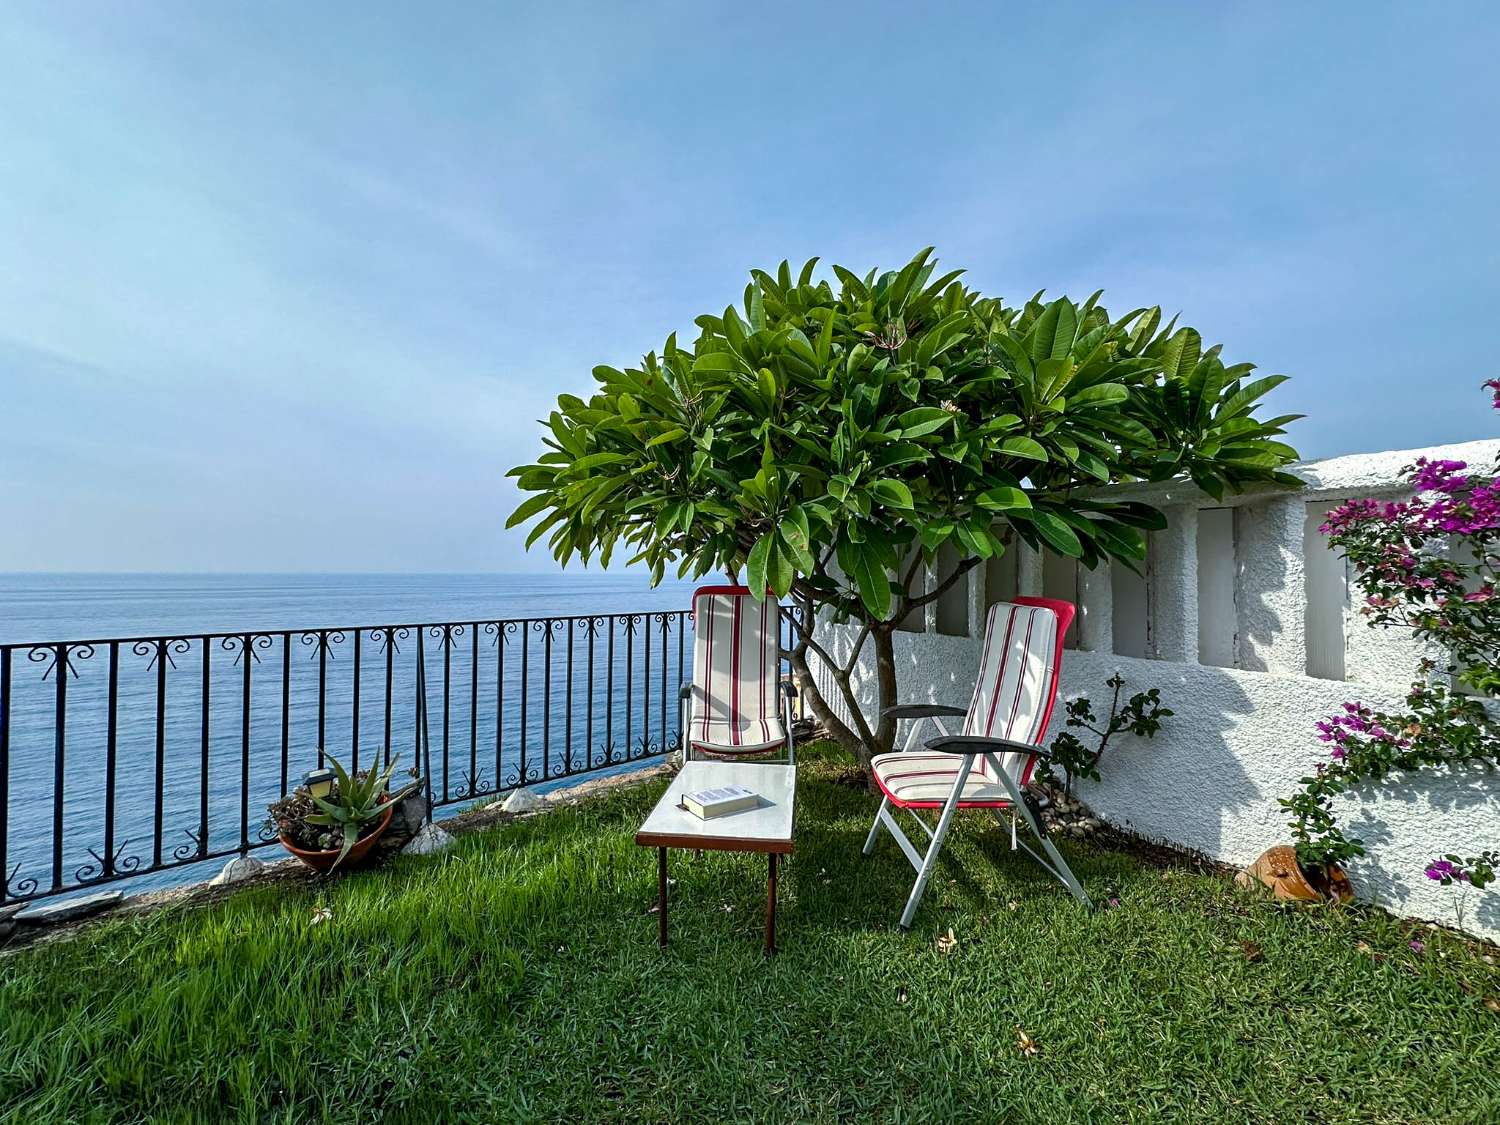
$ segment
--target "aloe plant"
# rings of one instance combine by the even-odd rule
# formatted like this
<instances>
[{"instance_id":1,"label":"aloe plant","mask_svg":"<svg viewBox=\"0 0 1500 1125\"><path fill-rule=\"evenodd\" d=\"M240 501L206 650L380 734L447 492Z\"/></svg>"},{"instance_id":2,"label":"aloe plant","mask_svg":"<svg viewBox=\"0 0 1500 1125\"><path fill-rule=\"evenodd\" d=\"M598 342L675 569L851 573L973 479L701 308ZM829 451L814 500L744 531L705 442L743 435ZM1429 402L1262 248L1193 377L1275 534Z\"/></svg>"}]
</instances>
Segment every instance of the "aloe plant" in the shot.
<instances>
[{"instance_id":1,"label":"aloe plant","mask_svg":"<svg viewBox=\"0 0 1500 1125\"><path fill-rule=\"evenodd\" d=\"M379 819L391 807L403 800L417 788L418 782L414 781L393 795L385 793L399 759L394 759L381 773L374 767L352 776L332 754L325 754L336 775L337 785L328 798L311 797L313 803L323 811L305 816L306 823L335 829L334 835L343 835L339 854L332 867L337 868L357 842L364 826Z\"/></svg>"}]
</instances>

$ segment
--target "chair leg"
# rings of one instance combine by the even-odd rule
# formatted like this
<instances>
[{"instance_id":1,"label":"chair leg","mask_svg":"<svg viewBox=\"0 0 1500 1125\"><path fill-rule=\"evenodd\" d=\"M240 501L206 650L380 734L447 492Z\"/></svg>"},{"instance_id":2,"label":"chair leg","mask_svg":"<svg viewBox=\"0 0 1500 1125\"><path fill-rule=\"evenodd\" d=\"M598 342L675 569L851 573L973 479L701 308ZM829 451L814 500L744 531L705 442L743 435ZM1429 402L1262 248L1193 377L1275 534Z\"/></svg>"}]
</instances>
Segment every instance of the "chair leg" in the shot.
<instances>
[{"instance_id":1,"label":"chair leg","mask_svg":"<svg viewBox=\"0 0 1500 1125\"><path fill-rule=\"evenodd\" d=\"M1047 858L1040 856L1023 841L1019 841L1021 847L1064 885L1072 895L1086 906L1092 907L1093 903L1060 852L1047 834L1040 818L1035 813L1012 777L1000 767L1000 762L992 753L985 757L1010 792L1012 799L1012 815L1020 814L1045 851Z\"/></svg>"},{"instance_id":2,"label":"chair leg","mask_svg":"<svg viewBox=\"0 0 1500 1125\"><path fill-rule=\"evenodd\" d=\"M867 856L872 854L882 821L882 814L886 814L890 807L889 798L883 796L882 800L862 851L863 855ZM906 752L912 750L917 743L919 734L924 724L928 719L916 719L911 725L906 742L902 749Z\"/></svg>"},{"instance_id":3,"label":"chair leg","mask_svg":"<svg viewBox=\"0 0 1500 1125\"><path fill-rule=\"evenodd\" d=\"M973 762L972 757L965 757L961 766L953 789L944 807L919 871L917 879L901 916L900 925L903 930L909 929L937 860L954 815L957 810L961 795Z\"/></svg>"},{"instance_id":4,"label":"chair leg","mask_svg":"<svg viewBox=\"0 0 1500 1125\"><path fill-rule=\"evenodd\" d=\"M862 850L864 856L872 855L882 822L882 818L889 806L889 798L883 796L875 818Z\"/></svg>"}]
</instances>

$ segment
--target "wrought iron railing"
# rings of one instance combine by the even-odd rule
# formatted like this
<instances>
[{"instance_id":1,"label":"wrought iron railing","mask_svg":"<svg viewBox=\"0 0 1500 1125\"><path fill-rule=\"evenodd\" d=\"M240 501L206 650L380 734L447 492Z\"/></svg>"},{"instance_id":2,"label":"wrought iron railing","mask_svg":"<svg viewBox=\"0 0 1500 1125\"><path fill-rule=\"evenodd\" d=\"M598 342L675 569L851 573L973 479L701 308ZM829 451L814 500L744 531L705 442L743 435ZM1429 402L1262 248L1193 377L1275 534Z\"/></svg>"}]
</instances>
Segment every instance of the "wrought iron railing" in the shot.
<instances>
[{"instance_id":1,"label":"wrought iron railing","mask_svg":"<svg viewBox=\"0 0 1500 1125\"><path fill-rule=\"evenodd\" d=\"M263 811L331 753L352 770L396 759L425 768L436 808L665 754L679 744L678 687L691 669L691 613L674 611L499 620L196 634L0 645L0 905L162 872L156 883L186 881L181 868L250 851L276 840ZM794 615L784 610L783 629L795 628Z\"/></svg>"}]
</instances>

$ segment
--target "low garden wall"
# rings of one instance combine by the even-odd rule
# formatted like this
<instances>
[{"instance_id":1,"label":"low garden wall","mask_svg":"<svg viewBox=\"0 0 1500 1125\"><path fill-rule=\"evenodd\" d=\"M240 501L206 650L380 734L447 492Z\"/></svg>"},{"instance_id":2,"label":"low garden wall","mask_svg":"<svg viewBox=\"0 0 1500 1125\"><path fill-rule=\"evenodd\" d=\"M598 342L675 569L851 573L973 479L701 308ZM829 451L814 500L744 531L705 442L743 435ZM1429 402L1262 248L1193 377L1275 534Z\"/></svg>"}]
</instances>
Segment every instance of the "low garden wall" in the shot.
<instances>
[{"instance_id":1,"label":"low garden wall","mask_svg":"<svg viewBox=\"0 0 1500 1125\"><path fill-rule=\"evenodd\" d=\"M1080 781L1078 791L1097 813L1123 828L1245 865L1271 844L1289 842L1288 815L1278 804L1328 753L1313 725L1351 700L1397 710L1422 651L1394 630L1371 630L1350 603L1344 566L1315 530L1327 509L1352 496L1400 496L1399 469L1421 455L1485 463L1493 459L1500 441L1309 462L1295 468L1309 486L1301 493L1261 493L1217 502L1189 489L1129 490L1165 507L1171 526L1153 537L1145 577L1114 571L1080 572L1071 562L1020 552L1006 567L975 568L947 604L930 604L925 619L897 633L895 649L901 700L968 704L987 607L1021 593L1064 597L1080 606L1080 620L1063 663L1062 694L1088 694L1107 711L1107 679L1118 669L1129 693L1156 687L1175 713L1152 741L1117 734L1101 764L1101 782ZM1500 888L1442 887L1424 876L1425 865L1442 853L1477 851L1500 842L1500 779L1477 768L1373 786L1343 800L1337 811L1349 834L1363 839L1369 855L1348 865L1357 895L1401 915L1459 925L1470 932L1500 939ZM866 707L873 706L873 665L867 655L855 678ZM835 659L847 652L853 633L826 625ZM1061 705L1046 738L1061 730Z\"/></svg>"}]
</instances>

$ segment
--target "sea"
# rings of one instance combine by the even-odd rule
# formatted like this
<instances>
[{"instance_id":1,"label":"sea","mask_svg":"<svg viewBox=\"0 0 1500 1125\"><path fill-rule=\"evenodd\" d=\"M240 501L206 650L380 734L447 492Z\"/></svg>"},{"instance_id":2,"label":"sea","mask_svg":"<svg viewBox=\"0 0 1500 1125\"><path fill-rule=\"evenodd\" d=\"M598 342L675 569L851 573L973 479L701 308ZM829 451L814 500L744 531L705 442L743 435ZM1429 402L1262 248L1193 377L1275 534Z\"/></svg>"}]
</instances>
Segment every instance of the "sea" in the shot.
<instances>
[{"instance_id":1,"label":"sea","mask_svg":"<svg viewBox=\"0 0 1500 1125\"><path fill-rule=\"evenodd\" d=\"M670 580L653 588L643 572L629 569L609 574L0 574L0 645L12 645L10 684L3 685L7 742L0 745L0 872L10 898L87 890L105 875L129 874L116 885L130 893L205 880L244 844L264 841L266 806L329 753L349 765L396 759L400 770L423 764L445 815L524 783L543 792L591 775L643 768L677 735L676 689L691 666L690 583ZM427 718L426 742L417 723L420 680ZM253 854L274 859L274 845Z\"/></svg>"}]
</instances>

